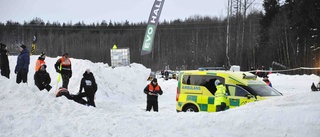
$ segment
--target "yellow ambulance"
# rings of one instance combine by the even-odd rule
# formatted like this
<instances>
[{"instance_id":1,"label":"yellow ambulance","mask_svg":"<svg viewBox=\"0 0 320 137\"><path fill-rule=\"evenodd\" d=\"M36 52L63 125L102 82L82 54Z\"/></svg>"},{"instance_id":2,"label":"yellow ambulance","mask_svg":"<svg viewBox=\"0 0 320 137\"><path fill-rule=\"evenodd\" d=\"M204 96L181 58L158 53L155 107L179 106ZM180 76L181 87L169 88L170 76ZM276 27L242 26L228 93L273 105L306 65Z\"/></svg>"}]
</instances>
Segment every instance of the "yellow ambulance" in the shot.
<instances>
[{"instance_id":1,"label":"yellow ambulance","mask_svg":"<svg viewBox=\"0 0 320 137\"><path fill-rule=\"evenodd\" d=\"M255 75L248 72L244 72L238 71L237 72L220 70L191 70L187 71L180 71L178 78L178 84L176 96L176 108L177 112L216 112L215 98L214 93L216 92L215 81L218 80L226 86L227 100L226 105L227 105L226 109L229 109L244 105L250 102L252 102L265 99L269 97L278 96L282 96L282 94L273 88L269 86L263 81Z\"/></svg>"}]
</instances>

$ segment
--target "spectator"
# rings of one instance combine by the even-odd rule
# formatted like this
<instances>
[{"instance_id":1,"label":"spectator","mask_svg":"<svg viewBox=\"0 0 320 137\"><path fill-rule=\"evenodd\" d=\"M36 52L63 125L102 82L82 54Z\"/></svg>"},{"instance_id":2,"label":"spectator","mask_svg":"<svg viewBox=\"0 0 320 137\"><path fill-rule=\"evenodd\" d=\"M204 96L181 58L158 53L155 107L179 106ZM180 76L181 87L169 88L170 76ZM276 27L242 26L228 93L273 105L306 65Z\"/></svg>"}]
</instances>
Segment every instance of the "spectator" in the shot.
<instances>
[{"instance_id":1,"label":"spectator","mask_svg":"<svg viewBox=\"0 0 320 137\"><path fill-rule=\"evenodd\" d=\"M51 85L50 87L51 79L49 74L46 70L46 66L47 67L44 63L40 68L34 75L35 84L39 89L40 90L46 89L49 92L52 87Z\"/></svg>"},{"instance_id":2,"label":"spectator","mask_svg":"<svg viewBox=\"0 0 320 137\"><path fill-rule=\"evenodd\" d=\"M0 50L1 58L0 62L1 66L1 75L7 77L9 79L10 74L10 70L8 57L8 53L7 46L5 44L1 43L0 42L1 48Z\"/></svg>"},{"instance_id":3,"label":"spectator","mask_svg":"<svg viewBox=\"0 0 320 137\"><path fill-rule=\"evenodd\" d=\"M35 71L37 72L40 68L41 66L46 64L44 60L45 60L46 56L45 52L41 52L41 53L36 62Z\"/></svg>"},{"instance_id":4,"label":"spectator","mask_svg":"<svg viewBox=\"0 0 320 137\"><path fill-rule=\"evenodd\" d=\"M29 66L30 60L30 53L26 47L26 46L22 44L19 48L20 53L17 58L17 62L14 73L17 74L16 81L16 83L20 84L22 80L24 82L22 83L27 83L27 79Z\"/></svg>"},{"instance_id":5,"label":"spectator","mask_svg":"<svg viewBox=\"0 0 320 137\"><path fill-rule=\"evenodd\" d=\"M269 79L268 80L268 76L264 76L263 79L264 82L271 87L272 87L272 85Z\"/></svg>"}]
</instances>

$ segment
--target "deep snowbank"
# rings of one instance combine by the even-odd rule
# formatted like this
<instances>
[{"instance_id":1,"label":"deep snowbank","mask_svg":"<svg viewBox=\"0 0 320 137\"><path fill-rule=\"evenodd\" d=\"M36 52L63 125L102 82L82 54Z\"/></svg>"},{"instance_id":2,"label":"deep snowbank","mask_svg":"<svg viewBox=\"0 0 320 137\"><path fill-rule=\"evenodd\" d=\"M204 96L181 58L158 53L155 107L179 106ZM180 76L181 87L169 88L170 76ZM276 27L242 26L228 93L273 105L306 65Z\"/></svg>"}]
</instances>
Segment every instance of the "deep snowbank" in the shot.
<instances>
[{"instance_id":1,"label":"deep snowbank","mask_svg":"<svg viewBox=\"0 0 320 137\"><path fill-rule=\"evenodd\" d=\"M146 79L151 71L140 64L134 63L129 67L121 67L113 69L106 64L100 63L93 63L87 60L72 59L73 69L73 75L70 81L69 88L72 93L77 93L79 89L80 80L84 71L88 68L93 72L98 84L98 91L96 97L96 102L97 108L89 107L78 104L63 97L57 98L54 97L54 91L57 86L57 78L53 65L58 58L46 58L48 70L51 76L53 89L49 93L45 91L40 91L34 86L33 82L34 64L37 56L32 56L31 60L28 84L15 84L15 74L11 74L11 80L0 76L0 112L0 136L10 137L25 136L93 136L101 137L112 136L192 136L210 136L225 137L250 136L254 137L259 136L266 136L281 137L285 136L296 137L304 136L317 137L320 135L320 92L310 92L310 86L313 81L317 82L319 77L312 75L293 76L278 74L274 74L270 75L270 79L275 88L284 94L284 96L256 102L248 104L244 106L222 112L214 113L177 113L175 110L175 95L177 84L177 80L167 80L159 79L158 81L164 92L163 96L159 96L159 113L149 112L145 112L146 97L142 90L149 83ZM10 65L12 73L16 62L16 56L10 57ZM62 86L60 82L58 86Z\"/></svg>"}]
</instances>

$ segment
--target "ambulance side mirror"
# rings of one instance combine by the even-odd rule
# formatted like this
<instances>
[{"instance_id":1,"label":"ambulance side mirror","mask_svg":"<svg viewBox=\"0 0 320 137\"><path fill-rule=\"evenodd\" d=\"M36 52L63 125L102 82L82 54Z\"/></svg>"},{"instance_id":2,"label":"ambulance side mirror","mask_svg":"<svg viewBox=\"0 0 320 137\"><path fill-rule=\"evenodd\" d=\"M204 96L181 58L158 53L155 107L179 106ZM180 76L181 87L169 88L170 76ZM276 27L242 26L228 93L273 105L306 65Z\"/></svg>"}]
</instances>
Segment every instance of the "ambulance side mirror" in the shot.
<instances>
[{"instance_id":1,"label":"ambulance side mirror","mask_svg":"<svg viewBox=\"0 0 320 137\"><path fill-rule=\"evenodd\" d=\"M248 99L255 98L255 96L251 94L248 94L244 96L248 98Z\"/></svg>"}]
</instances>

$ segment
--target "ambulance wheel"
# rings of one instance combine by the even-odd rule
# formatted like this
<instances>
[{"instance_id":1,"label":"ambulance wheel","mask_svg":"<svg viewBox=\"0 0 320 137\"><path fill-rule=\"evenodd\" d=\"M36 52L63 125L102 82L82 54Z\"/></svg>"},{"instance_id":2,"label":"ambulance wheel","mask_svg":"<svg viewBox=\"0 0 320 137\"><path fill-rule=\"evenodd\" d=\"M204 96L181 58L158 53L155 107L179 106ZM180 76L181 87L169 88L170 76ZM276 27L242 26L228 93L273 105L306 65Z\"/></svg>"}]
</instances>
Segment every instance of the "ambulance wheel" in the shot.
<instances>
[{"instance_id":1,"label":"ambulance wheel","mask_svg":"<svg viewBox=\"0 0 320 137\"><path fill-rule=\"evenodd\" d=\"M188 105L184 107L183 111L186 112L198 112L199 111L197 107L194 105Z\"/></svg>"}]
</instances>

